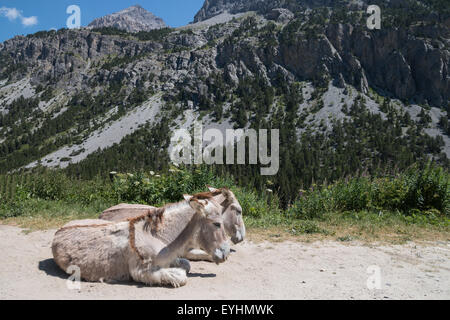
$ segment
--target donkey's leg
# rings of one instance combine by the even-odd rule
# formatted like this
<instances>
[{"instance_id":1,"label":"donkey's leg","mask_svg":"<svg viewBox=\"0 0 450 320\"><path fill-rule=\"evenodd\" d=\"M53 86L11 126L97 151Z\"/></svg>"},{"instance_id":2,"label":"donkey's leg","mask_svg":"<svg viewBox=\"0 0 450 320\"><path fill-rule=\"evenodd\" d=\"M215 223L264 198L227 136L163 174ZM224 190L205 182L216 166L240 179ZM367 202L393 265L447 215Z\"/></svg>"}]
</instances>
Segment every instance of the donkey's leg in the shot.
<instances>
[{"instance_id":1,"label":"donkey's leg","mask_svg":"<svg viewBox=\"0 0 450 320\"><path fill-rule=\"evenodd\" d=\"M187 284L187 279L186 270L179 268L163 268L152 272L150 275L153 283L157 283L164 286L171 286L175 288L181 287Z\"/></svg>"},{"instance_id":2,"label":"donkey's leg","mask_svg":"<svg viewBox=\"0 0 450 320\"><path fill-rule=\"evenodd\" d=\"M151 266L140 263L135 267L130 269L130 274L134 281L143 283L154 286L156 285L169 286L176 288L183 286L187 283L187 279L186 270L179 268L151 268Z\"/></svg>"},{"instance_id":3,"label":"donkey's leg","mask_svg":"<svg viewBox=\"0 0 450 320\"><path fill-rule=\"evenodd\" d=\"M185 270L187 274L188 273L189 273L191 269L191 266L189 260L181 258L177 258L170 266L172 268L180 268Z\"/></svg>"},{"instance_id":4,"label":"donkey's leg","mask_svg":"<svg viewBox=\"0 0 450 320\"><path fill-rule=\"evenodd\" d=\"M185 258L191 261L204 261L213 262L213 260L211 256L205 252L199 249L190 249L184 256Z\"/></svg>"}]
</instances>

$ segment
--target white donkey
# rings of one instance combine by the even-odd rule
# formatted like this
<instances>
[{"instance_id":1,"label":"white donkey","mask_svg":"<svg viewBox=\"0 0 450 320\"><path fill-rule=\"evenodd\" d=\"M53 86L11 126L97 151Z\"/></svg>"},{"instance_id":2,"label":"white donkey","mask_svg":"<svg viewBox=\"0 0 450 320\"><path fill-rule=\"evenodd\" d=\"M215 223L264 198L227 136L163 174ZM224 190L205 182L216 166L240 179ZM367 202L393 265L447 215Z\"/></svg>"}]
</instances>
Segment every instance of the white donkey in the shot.
<instances>
[{"instance_id":1,"label":"white donkey","mask_svg":"<svg viewBox=\"0 0 450 320\"><path fill-rule=\"evenodd\" d=\"M57 231L53 241L52 248L54 259L58 266L65 271L72 266L80 268L82 279L93 282L102 281L127 281L131 279L150 285L159 285L177 287L185 285L187 281L186 271L189 267L189 262L182 259L176 259L184 254L189 247L198 247L207 252L217 264L224 262L227 258L230 251L223 224L222 207L212 199L205 200L189 196L185 204L191 207L195 212L174 239L170 241L162 241L158 234L163 221L166 228L178 229L175 225L170 212L176 211L178 206L171 205L160 209L154 209L145 215L119 222L109 222L102 220L91 220L73 221Z\"/></svg>"}]
</instances>

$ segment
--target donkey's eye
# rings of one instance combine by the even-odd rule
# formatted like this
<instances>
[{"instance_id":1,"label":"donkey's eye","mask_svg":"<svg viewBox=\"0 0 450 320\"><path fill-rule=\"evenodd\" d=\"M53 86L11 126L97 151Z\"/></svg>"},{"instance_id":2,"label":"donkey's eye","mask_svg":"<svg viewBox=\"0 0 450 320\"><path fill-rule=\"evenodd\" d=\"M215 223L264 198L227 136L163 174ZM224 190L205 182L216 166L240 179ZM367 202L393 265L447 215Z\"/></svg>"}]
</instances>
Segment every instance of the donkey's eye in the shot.
<instances>
[{"instance_id":1,"label":"donkey's eye","mask_svg":"<svg viewBox=\"0 0 450 320\"><path fill-rule=\"evenodd\" d=\"M242 214L242 209L239 208L233 205L232 207L231 205L231 209L235 211L236 211L237 216L238 215Z\"/></svg>"},{"instance_id":2,"label":"donkey's eye","mask_svg":"<svg viewBox=\"0 0 450 320\"><path fill-rule=\"evenodd\" d=\"M217 228L221 228L221 223L213 223L215 227L216 226Z\"/></svg>"}]
</instances>

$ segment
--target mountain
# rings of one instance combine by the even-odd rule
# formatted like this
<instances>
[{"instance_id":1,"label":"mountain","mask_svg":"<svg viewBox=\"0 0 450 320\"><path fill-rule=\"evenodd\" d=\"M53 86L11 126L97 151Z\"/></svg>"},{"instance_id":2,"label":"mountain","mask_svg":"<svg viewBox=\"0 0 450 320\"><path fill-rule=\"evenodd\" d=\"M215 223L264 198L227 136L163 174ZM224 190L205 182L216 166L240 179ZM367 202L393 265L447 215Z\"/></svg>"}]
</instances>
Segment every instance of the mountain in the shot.
<instances>
[{"instance_id":1,"label":"mountain","mask_svg":"<svg viewBox=\"0 0 450 320\"><path fill-rule=\"evenodd\" d=\"M258 12L260 14L264 15L270 13L271 10L275 9L284 8L295 12L296 11L309 9L319 7L348 7L353 9L357 8L361 8L368 2L365 0L304 0L299 1L279 0L206 0L204 4L197 14L195 15L194 22L198 22L206 20L223 13L229 13L233 14L252 11Z\"/></svg>"},{"instance_id":2,"label":"mountain","mask_svg":"<svg viewBox=\"0 0 450 320\"><path fill-rule=\"evenodd\" d=\"M107 28L105 27L114 28L130 32L149 31L155 29L160 29L166 27L166 25L163 20L145 9L138 5L135 5L119 12L96 19L87 26L90 28Z\"/></svg>"},{"instance_id":3,"label":"mountain","mask_svg":"<svg viewBox=\"0 0 450 320\"><path fill-rule=\"evenodd\" d=\"M228 128L280 129L280 171L276 177L261 177L256 166L228 166L222 170L235 174L241 184L252 184L263 190L269 188L278 192L285 203L296 197L299 190L324 181L328 182L361 172L373 173L405 168L416 162L432 160L449 166L450 150L449 100L450 96L449 60L450 56L449 13L445 1L375 1L383 8L382 30L367 30L364 2L310 1L206 1L197 23L176 29L166 28L134 33L112 28L46 31L27 36L18 36L0 44L0 173L40 166L63 169L81 178L114 171L167 169L171 133L177 128L190 128L196 119L202 119L205 128L216 128L223 131ZM258 4L258 8L242 6L246 4Z\"/></svg>"}]
</instances>

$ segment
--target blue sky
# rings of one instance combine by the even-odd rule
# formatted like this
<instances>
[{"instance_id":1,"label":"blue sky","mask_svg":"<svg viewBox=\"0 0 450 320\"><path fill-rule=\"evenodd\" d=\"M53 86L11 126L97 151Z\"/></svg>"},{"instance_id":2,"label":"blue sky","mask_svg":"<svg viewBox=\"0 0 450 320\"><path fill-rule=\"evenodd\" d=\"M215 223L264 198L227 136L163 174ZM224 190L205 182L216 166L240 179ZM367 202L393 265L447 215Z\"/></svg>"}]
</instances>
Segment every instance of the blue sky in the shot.
<instances>
[{"instance_id":1,"label":"blue sky","mask_svg":"<svg viewBox=\"0 0 450 320\"><path fill-rule=\"evenodd\" d=\"M185 25L192 21L194 16L204 3L204 0L97 0L0 0L0 42L4 41L17 35L24 35L43 30L49 30L53 28L59 29L66 26L66 21L69 16L66 12L67 7L71 5L78 5L81 9L81 25L85 26L91 22L95 18L116 12L133 5L138 4L163 19L170 26L175 27Z\"/></svg>"}]
</instances>

